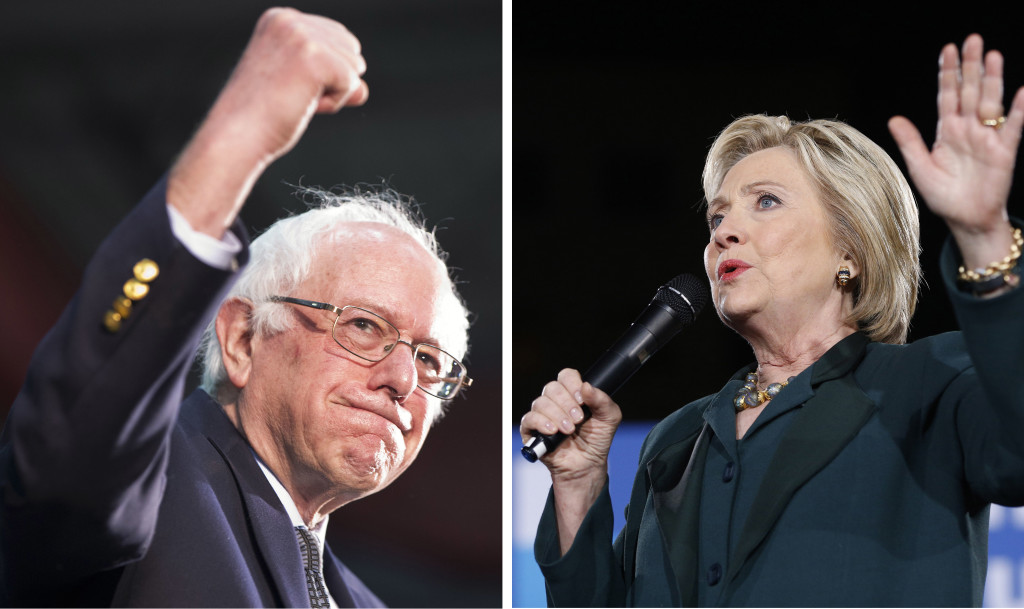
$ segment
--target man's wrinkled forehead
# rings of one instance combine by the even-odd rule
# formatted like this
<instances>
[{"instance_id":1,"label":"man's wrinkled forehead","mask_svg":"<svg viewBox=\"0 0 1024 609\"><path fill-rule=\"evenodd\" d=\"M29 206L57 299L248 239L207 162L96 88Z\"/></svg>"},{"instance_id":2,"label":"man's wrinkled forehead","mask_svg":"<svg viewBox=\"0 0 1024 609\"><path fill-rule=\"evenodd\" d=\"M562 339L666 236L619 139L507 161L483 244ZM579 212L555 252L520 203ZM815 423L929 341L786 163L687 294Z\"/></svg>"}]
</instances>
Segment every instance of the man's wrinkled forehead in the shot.
<instances>
[{"instance_id":1,"label":"man's wrinkled forehead","mask_svg":"<svg viewBox=\"0 0 1024 609\"><path fill-rule=\"evenodd\" d=\"M445 264L414 238L396 227L374 222L345 222L339 223L320 249L320 254L314 258L311 279L319 278L319 289L329 291L329 297L347 301L335 305L352 304L371 309L390 320L403 320L409 324L430 329L415 338L432 344L451 343L451 321L448 301L454 299Z\"/></svg>"}]
</instances>

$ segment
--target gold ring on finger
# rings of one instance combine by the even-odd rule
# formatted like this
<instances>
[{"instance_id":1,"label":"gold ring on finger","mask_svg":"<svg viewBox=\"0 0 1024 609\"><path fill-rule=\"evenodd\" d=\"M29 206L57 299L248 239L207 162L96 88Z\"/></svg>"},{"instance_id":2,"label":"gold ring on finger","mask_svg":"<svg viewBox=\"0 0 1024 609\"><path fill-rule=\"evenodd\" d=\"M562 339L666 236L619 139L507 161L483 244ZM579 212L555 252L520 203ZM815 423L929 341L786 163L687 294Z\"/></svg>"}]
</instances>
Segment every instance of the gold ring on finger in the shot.
<instances>
[{"instance_id":1,"label":"gold ring on finger","mask_svg":"<svg viewBox=\"0 0 1024 609\"><path fill-rule=\"evenodd\" d=\"M1006 116L1001 116L994 119L980 119L980 121L983 126L990 127L997 129L1001 128L1006 121Z\"/></svg>"}]
</instances>

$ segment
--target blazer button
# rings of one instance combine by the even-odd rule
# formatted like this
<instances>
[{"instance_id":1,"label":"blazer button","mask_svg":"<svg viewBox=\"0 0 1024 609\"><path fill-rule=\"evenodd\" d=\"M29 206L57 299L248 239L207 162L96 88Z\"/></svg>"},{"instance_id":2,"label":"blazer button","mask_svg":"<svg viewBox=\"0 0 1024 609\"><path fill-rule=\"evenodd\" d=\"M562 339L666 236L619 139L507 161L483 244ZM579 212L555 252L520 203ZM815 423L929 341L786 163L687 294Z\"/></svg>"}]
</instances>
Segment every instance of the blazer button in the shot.
<instances>
[{"instance_id":1,"label":"blazer button","mask_svg":"<svg viewBox=\"0 0 1024 609\"><path fill-rule=\"evenodd\" d=\"M728 462L723 471L722 478L723 482L728 483L733 479L735 475L735 471L736 467L734 462Z\"/></svg>"},{"instance_id":2,"label":"blazer button","mask_svg":"<svg viewBox=\"0 0 1024 609\"><path fill-rule=\"evenodd\" d=\"M114 333L118 332L120 330L123 317L117 312L113 310L108 310L104 317L103 324L107 331Z\"/></svg>"},{"instance_id":3,"label":"blazer button","mask_svg":"<svg viewBox=\"0 0 1024 609\"><path fill-rule=\"evenodd\" d=\"M722 573L722 566L718 563L713 563L708 569L706 575L707 581L710 586L714 586L721 581Z\"/></svg>"},{"instance_id":4,"label":"blazer button","mask_svg":"<svg viewBox=\"0 0 1024 609\"><path fill-rule=\"evenodd\" d=\"M131 314L132 300L123 296L118 296L114 301L112 305L112 310L118 314L124 319L128 318Z\"/></svg>"},{"instance_id":5,"label":"blazer button","mask_svg":"<svg viewBox=\"0 0 1024 609\"><path fill-rule=\"evenodd\" d=\"M150 259L146 258L136 263L133 269L134 276L139 282L148 283L154 280L159 275L159 268L156 262Z\"/></svg>"},{"instance_id":6,"label":"blazer button","mask_svg":"<svg viewBox=\"0 0 1024 609\"><path fill-rule=\"evenodd\" d=\"M131 300L136 301L140 300L148 294L149 288L149 283L153 281L159 274L159 267L152 259L144 258L136 263L133 268L133 277L128 280L124 285L123 291L125 296Z\"/></svg>"},{"instance_id":7,"label":"blazer button","mask_svg":"<svg viewBox=\"0 0 1024 609\"><path fill-rule=\"evenodd\" d=\"M147 258L138 261L133 267L133 277L129 278L122 287L123 294L116 297L111 308L104 314L103 325L109 332L114 333L119 331L124 321L131 315L133 302L138 301L146 297L150 288L149 284L159 275L159 268L156 262Z\"/></svg>"},{"instance_id":8,"label":"blazer button","mask_svg":"<svg viewBox=\"0 0 1024 609\"><path fill-rule=\"evenodd\" d=\"M134 301L142 300L148 293L149 289L149 285L133 278L127 281L124 285L123 290L125 296Z\"/></svg>"}]
</instances>

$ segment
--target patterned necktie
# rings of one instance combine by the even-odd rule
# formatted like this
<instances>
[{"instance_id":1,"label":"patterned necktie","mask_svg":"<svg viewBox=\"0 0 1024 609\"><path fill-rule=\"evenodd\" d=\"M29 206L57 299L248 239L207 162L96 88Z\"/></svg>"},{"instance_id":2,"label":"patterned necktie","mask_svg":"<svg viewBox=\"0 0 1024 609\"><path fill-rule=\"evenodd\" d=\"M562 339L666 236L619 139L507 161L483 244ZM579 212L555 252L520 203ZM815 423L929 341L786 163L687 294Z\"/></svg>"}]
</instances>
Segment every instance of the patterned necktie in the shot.
<instances>
[{"instance_id":1,"label":"patterned necktie","mask_svg":"<svg viewBox=\"0 0 1024 609\"><path fill-rule=\"evenodd\" d=\"M312 609L330 609L330 599L322 573L318 539L308 529L297 527L295 529L303 562L310 601Z\"/></svg>"}]
</instances>

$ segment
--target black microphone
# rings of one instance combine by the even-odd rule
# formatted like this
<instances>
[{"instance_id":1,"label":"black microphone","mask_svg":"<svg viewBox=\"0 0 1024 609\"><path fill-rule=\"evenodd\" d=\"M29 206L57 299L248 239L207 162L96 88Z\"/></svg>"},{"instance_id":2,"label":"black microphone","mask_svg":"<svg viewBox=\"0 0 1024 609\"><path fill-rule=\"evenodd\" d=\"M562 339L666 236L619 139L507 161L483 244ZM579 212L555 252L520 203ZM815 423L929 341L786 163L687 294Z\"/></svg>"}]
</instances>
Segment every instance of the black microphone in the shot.
<instances>
[{"instance_id":1,"label":"black microphone","mask_svg":"<svg viewBox=\"0 0 1024 609\"><path fill-rule=\"evenodd\" d=\"M674 278L659 289L651 302L623 335L583 376L583 380L611 395L621 387L656 351L662 347L684 327L692 323L709 298L709 291L705 283L690 274L684 273ZM522 455L532 463L559 446L566 436L560 432L550 435L544 435L534 429L532 440L522 448ZM587 405L581 405L585 422L592 414Z\"/></svg>"}]
</instances>

